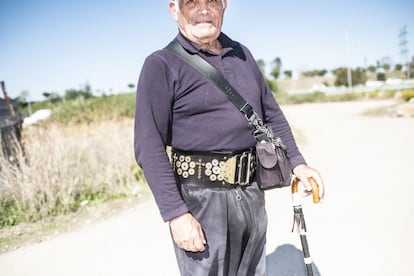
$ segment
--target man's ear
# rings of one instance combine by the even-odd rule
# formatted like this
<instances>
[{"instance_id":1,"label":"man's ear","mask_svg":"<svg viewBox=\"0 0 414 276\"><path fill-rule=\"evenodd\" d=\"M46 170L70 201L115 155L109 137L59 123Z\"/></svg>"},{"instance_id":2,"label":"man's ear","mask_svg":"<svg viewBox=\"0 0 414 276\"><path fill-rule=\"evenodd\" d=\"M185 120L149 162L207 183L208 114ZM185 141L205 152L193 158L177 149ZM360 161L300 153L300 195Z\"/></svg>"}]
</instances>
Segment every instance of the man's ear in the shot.
<instances>
[{"instance_id":1,"label":"man's ear","mask_svg":"<svg viewBox=\"0 0 414 276\"><path fill-rule=\"evenodd\" d=\"M176 2L175 1L171 1L170 0L169 5L170 12L172 16L175 21L178 21L178 16L179 8Z\"/></svg>"}]
</instances>

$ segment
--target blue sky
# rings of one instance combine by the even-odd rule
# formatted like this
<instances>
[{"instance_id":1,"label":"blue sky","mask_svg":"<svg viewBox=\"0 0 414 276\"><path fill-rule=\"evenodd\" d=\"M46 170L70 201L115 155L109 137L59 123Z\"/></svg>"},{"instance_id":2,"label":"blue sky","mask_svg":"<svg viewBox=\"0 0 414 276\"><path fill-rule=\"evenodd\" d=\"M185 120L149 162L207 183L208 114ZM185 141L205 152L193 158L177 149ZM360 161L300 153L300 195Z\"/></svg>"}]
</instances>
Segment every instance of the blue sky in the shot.
<instances>
[{"instance_id":1,"label":"blue sky","mask_svg":"<svg viewBox=\"0 0 414 276\"><path fill-rule=\"evenodd\" d=\"M177 28L168 11L168 0L0 0L0 80L5 80L10 97L16 97L26 90L32 100L43 100L42 92L56 92L62 95L66 89L83 87L88 82L95 94L127 92L129 83L136 83L144 59L153 51L163 47L177 34ZM223 31L234 39L248 46L257 59L262 59L269 64L276 56L282 59L282 70L332 69L341 66L367 66L388 55L394 63L401 63L398 32L406 24L408 28L407 45L410 55L414 56L414 0L329 0L265 1L229 0L224 22ZM346 42L346 32L348 36L348 48Z\"/></svg>"}]
</instances>

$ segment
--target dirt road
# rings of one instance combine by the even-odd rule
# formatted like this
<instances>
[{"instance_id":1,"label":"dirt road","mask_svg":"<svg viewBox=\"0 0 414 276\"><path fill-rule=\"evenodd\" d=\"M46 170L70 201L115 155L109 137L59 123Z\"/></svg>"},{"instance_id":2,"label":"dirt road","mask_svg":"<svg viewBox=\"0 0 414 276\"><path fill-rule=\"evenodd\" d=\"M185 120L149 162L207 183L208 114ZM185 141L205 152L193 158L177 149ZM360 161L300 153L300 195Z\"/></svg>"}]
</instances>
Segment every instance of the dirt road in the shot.
<instances>
[{"instance_id":1,"label":"dirt road","mask_svg":"<svg viewBox=\"0 0 414 276\"><path fill-rule=\"evenodd\" d=\"M355 103L309 104L282 107L291 124L302 133L306 142L300 147L309 164L321 171L327 185L327 195L324 204L314 205L307 199L303 206L308 229L308 240L312 257L318 274L331 276L354 275L369 276L414 275L414 264L411 260L414 243L414 202L412 198L414 187L412 172L414 168L414 119L365 117L358 115L366 109L389 104L389 102L353 102ZM106 221L52 238L46 242L34 244L0 255L0 276L50 276L89 275L109 276L115 275L174 276L178 274L167 225L162 222L154 203L150 201ZM291 232L293 214L289 189L267 192L269 224L267 251L268 275L305 275L299 237Z\"/></svg>"}]
</instances>

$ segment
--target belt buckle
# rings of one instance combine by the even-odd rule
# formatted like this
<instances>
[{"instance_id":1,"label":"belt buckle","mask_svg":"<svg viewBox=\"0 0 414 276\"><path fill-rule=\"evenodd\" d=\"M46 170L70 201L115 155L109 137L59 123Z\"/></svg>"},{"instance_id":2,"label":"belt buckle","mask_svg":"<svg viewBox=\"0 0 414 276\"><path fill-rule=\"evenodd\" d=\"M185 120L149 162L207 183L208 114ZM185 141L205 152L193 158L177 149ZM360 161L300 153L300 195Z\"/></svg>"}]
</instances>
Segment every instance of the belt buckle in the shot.
<instances>
[{"instance_id":1,"label":"belt buckle","mask_svg":"<svg viewBox=\"0 0 414 276\"><path fill-rule=\"evenodd\" d=\"M236 174L237 158L235 155L224 162L224 164L220 171L220 173L224 181L231 184L235 184L236 183L235 178Z\"/></svg>"},{"instance_id":2,"label":"belt buckle","mask_svg":"<svg viewBox=\"0 0 414 276\"><path fill-rule=\"evenodd\" d=\"M224 181L232 185L237 184L241 186L245 186L249 184L251 172L250 168L252 160L252 156L251 152L243 152L239 158L239 162L237 162L238 156L234 156L230 158L226 161L221 169L221 175ZM246 169L246 173L243 173L243 162L248 162L244 168ZM238 168L237 178L236 176L237 166Z\"/></svg>"},{"instance_id":3,"label":"belt buckle","mask_svg":"<svg viewBox=\"0 0 414 276\"><path fill-rule=\"evenodd\" d=\"M251 152L243 152L240 157L239 165L239 169L238 173L237 182L239 185L244 186L249 184L251 170L250 169L252 156ZM243 163L247 158L247 163L245 167L246 171L244 180L242 179L243 175Z\"/></svg>"}]
</instances>

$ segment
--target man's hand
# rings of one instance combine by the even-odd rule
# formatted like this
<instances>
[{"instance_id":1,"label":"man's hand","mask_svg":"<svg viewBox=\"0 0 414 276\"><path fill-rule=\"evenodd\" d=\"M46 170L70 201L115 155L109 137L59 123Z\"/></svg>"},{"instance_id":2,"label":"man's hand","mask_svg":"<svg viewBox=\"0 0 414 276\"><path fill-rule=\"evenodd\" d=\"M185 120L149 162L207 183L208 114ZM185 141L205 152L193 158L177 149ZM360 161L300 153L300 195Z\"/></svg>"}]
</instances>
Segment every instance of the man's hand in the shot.
<instances>
[{"instance_id":1,"label":"man's hand","mask_svg":"<svg viewBox=\"0 0 414 276\"><path fill-rule=\"evenodd\" d=\"M307 195L311 194L312 188L312 186L308 179L308 178L312 177L315 180L319 187L319 196L321 200L322 201L324 197L325 189L323 181L318 171L304 164L300 164L293 169L293 172L295 175L301 182L303 184L306 191Z\"/></svg>"},{"instance_id":2,"label":"man's hand","mask_svg":"<svg viewBox=\"0 0 414 276\"><path fill-rule=\"evenodd\" d=\"M173 238L177 246L187 251L196 252L201 252L205 250L206 241L200 224L191 214L187 213L171 220L169 224Z\"/></svg>"}]
</instances>

